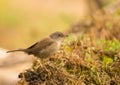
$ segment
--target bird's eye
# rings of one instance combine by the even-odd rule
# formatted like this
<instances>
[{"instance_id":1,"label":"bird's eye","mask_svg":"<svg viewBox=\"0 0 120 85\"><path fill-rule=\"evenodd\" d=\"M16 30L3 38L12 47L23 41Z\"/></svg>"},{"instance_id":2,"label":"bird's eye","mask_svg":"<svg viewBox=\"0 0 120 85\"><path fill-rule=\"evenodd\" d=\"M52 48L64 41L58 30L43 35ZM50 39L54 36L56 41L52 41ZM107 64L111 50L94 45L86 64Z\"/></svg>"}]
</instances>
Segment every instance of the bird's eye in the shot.
<instances>
[{"instance_id":1,"label":"bird's eye","mask_svg":"<svg viewBox=\"0 0 120 85\"><path fill-rule=\"evenodd\" d=\"M61 36L59 33L58 36Z\"/></svg>"}]
</instances>

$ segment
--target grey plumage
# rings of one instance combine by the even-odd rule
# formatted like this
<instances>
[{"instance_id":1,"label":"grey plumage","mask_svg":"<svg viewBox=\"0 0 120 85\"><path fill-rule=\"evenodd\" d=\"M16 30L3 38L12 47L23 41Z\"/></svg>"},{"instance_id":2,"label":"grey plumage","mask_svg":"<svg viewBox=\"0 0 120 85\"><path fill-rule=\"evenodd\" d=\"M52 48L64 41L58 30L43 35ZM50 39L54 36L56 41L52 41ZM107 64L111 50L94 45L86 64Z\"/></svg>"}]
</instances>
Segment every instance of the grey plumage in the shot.
<instances>
[{"instance_id":1,"label":"grey plumage","mask_svg":"<svg viewBox=\"0 0 120 85\"><path fill-rule=\"evenodd\" d=\"M63 33L59 32L55 32L53 33L48 37L44 38L38 42L29 47L25 49L21 49L9 51L7 51L7 53L12 52L18 51L22 51L28 54L32 54L39 58L44 59L42 58L47 58L55 53L56 53L60 46L62 40L65 36Z\"/></svg>"}]
</instances>

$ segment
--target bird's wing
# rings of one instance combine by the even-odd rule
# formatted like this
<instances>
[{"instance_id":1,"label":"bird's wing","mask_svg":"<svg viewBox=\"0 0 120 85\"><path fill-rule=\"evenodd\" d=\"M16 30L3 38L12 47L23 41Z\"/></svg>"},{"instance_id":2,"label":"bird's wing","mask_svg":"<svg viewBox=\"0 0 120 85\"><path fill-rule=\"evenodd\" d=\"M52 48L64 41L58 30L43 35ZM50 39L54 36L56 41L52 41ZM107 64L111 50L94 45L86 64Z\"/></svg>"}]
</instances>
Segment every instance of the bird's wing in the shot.
<instances>
[{"instance_id":1,"label":"bird's wing","mask_svg":"<svg viewBox=\"0 0 120 85\"><path fill-rule=\"evenodd\" d=\"M40 41L27 48L29 51L35 51L36 52L44 49L48 46L49 46L55 42L51 39L49 38L45 38Z\"/></svg>"},{"instance_id":2,"label":"bird's wing","mask_svg":"<svg viewBox=\"0 0 120 85\"><path fill-rule=\"evenodd\" d=\"M31 49L35 47L39 42L36 42L36 43L26 49Z\"/></svg>"}]
</instances>

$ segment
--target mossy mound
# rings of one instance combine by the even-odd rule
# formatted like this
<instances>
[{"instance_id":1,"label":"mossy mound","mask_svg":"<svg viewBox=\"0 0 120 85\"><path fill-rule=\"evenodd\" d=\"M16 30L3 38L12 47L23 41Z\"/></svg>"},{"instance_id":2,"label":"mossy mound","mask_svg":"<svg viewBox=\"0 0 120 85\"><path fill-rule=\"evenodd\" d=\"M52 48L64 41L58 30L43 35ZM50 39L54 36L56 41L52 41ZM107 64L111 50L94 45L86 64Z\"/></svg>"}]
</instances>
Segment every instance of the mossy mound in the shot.
<instances>
[{"instance_id":1,"label":"mossy mound","mask_svg":"<svg viewBox=\"0 0 120 85\"><path fill-rule=\"evenodd\" d=\"M83 84L87 85L89 84L102 85L119 85L120 81L119 79L120 77L120 53L119 53L120 51L118 47L117 49L111 46L110 47L107 47L107 51L105 47L105 46L99 49L92 45L92 43L86 44L84 44L86 40L84 42L80 41L73 41L68 44L68 42L64 47L64 45L62 46L60 51L55 55L50 58L43 63L41 64L37 58L36 62L35 60L32 68L27 70L19 75L21 79L22 83L21 85L26 85L24 84L26 81L27 85L43 85L41 84L50 85L79 85ZM108 41L111 42L115 42L113 41ZM106 42L103 44L106 45ZM112 51L111 48L111 47L112 47ZM120 42L119 43L120 45Z\"/></svg>"},{"instance_id":2,"label":"mossy mound","mask_svg":"<svg viewBox=\"0 0 120 85\"><path fill-rule=\"evenodd\" d=\"M53 56L52 56L41 64L39 60L34 61L33 66L31 69L26 70L26 71L21 73L19 76L21 80L19 81L18 85L120 85L120 37L120 26L119 21L120 23L120 17L113 16L109 15L110 16L104 15L104 17L94 17L94 21L92 21L92 24L87 24L86 28L83 29L89 29L82 35L78 33L77 32L76 39L71 35L66 39L64 41L63 45L62 45L60 50Z\"/></svg>"}]
</instances>

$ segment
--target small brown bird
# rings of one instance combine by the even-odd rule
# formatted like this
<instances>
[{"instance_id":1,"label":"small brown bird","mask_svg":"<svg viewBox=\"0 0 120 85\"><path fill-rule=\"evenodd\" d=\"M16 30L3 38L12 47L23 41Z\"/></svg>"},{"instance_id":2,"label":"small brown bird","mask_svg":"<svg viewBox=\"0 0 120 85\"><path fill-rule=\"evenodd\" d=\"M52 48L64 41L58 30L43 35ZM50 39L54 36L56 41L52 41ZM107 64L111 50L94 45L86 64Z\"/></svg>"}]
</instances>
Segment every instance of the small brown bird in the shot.
<instances>
[{"instance_id":1,"label":"small brown bird","mask_svg":"<svg viewBox=\"0 0 120 85\"><path fill-rule=\"evenodd\" d=\"M30 55L31 54L32 54L37 57L41 59L44 59L49 57L56 53L60 47L62 40L66 37L68 36L60 32L55 32L51 34L47 37L45 38L44 38L38 42L29 47L25 49L21 49L15 50L7 51L7 53L11 52L22 51Z\"/></svg>"}]
</instances>

